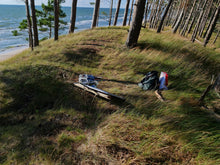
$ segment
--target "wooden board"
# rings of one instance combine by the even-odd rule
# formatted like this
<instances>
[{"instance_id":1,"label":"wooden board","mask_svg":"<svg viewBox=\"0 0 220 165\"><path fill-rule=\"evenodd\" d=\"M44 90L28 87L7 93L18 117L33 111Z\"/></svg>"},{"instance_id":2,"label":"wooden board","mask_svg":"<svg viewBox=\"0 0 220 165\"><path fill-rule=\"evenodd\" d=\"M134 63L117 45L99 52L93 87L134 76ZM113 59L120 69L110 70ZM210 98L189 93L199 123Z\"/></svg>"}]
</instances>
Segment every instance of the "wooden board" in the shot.
<instances>
[{"instance_id":1,"label":"wooden board","mask_svg":"<svg viewBox=\"0 0 220 165\"><path fill-rule=\"evenodd\" d=\"M99 89L98 88L87 85L85 85L78 83L74 83L74 86L78 87L87 91L97 96L101 97L105 99L110 100L116 99L121 101L125 101L125 99L124 98L110 93L103 90Z\"/></svg>"}]
</instances>

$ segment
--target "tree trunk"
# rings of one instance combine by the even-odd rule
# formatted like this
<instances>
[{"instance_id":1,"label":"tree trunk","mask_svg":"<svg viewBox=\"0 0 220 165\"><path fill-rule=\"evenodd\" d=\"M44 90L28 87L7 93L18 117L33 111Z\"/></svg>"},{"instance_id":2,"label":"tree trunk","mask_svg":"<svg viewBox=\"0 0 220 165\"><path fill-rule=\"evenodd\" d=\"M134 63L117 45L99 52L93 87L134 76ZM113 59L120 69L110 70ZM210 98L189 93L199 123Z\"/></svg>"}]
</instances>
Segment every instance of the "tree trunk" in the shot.
<instances>
[{"instance_id":1,"label":"tree trunk","mask_svg":"<svg viewBox=\"0 0 220 165\"><path fill-rule=\"evenodd\" d=\"M72 0L71 16L71 17L70 21L71 19L71 21L69 29L69 33L74 33L75 27L76 16L77 4L77 0Z\"/></svg>"},{"instance_id":2,"label":"tree trunk","mask_svg":"<svg viewBox=\"0 0 220 165\"><path fill-rule=\"evenodd\" d=\"M100 4L100 0L96 0L95 5L94 11L93 14L93 18L92 27L90 28L92 28L96 27L98 20L98 16Z\"/></svg>"},{"instance_id":3,"label":"tree trunk","mask_svg":"<svg viewBox=\"0 0 220 165\"><path fill-rule=\"evenodd\" d=\"M182 31L181 34L183 36L185 36L186 30L187 32L189 22L195 8L196 4L196 1L198 0L194 0L194 2L188 17L186 21Z\"/></svg>"},{"instance_id":4,"label":"tree trunk","mask_svg":"<svg viewBox=\"0 0 220 165\"><path fill-rule=\"evenodd\" d=\"M115 15L114 24L112 25L116 26L118 18L118 15L120 10L121 0L118 0L118 3Z\"/></svg>"},{"instance_id":5,"label":"tree trunk","mask_svg":"<svg viewBox=\"0 0 220 165\"><path fill-rule=\"evenodd\" d=\"M59 29L58 31L59 27L59 0L54 0L54 39L55 41L58 40L58 36L60 35L58 33Z\"/></svg>"},{"instance_id":6,"label":"tree trunk","mask_svg":"<svg viewBox=\"0 0 220 165\"><path fill-rule=\"evenodd\" d=\"M214 7L213 12L210 19L206 30L203 36L203 38L205 38L210 27L213 19L215 15L216 9L217 11L216 7Z\"/></svg>"},{"instance_id":7,"label":"tree trunk","mask_svg":"<svg viewBox=\"0 0 220 165\"><path fill-rule=\"evenodd\" d=\"M169 26L170 23L172 19L173 12L174 10L173 9L175 4L173 2L172 4L174 5L171 5L168 11L167 16L165 19L166 21L165 25L168 26Z\"/></svg>"},{"instance_id":8,"label":"tree trunk","mask_svg":"<svg viewBox=\"0 0 220 165\"><path fill-rule=\"evenodd\" d=\"M49 38L53 37L52 36L52 27L50 25L49 30ZM50 23L51 24L52 24L51 20Z\"/></svg>"},{"instance_id":9,"label":"tree trunk","mask_svg":"<svg viewBox=\"0 0 220 165\"><path fill-rule=\"evenodd\" d=\"M199 36L202 37L203 32L205 28L207 20L208 20L208 17L210 13L213 3L213 0L211 0L210 3L209 3L204 15L203 20L202 18L201 25L199 31Z\"/></svg>"},{"instance_id":10,"label":"tree trunk","mask_svg":"<svg viewBox=\"0 0 220 165\"><path fill-rule=\"evenodd\" d=\"M191 40L193 42L194 42L197 36L197 35L201 21L202 17L204 13L204 9L206 5L207 1L208 0L205 0L205 2L202 7L199 17L197 21L197 23L194 29L193 34Z\"/></svg>"},{"instance_id":11,"label":"tree trunk","mask_svg":"<svg viewBox=\"0 0 220 165\"><path fill-rule=\"evenodd\" d=\"M130 27L128 37L126 42L126 46L129 48L130 48L134 47L137 43L139 36L141 28L143 17L145 6L146 0L136 0L135 5L134 12L132 20L132 25Z\"/></svg>"},{"instance_id":12,"label":"tree trunk","mask_svg":"<svg viewBox=\"0 0 220 165\"><path fill-rule=\"evenodd\" d=\"M164 0L160 0L160 3L158 7L157 13L156 13L153 25L153 28L157 28L157 25L162 13L162 9L163 11L162 7L164 2Z\"/></svg>"},{"instance_id":13,"label":"tree trunk","mask_svg":"<svg viewBox=\"0 0 220 165\"><path fill-rule=\"evenodd\" d=\"M206 46L209 41L214 30L219 16L220 10L220 4L218 4L218 7L215 13L215 15L213 19L209 29L207 33L206 37L204 41L204 48Z\"/></svg>"},{"instance_id":14,"label":"tree trunk","mask_svg":"<svg viewBox=\"0 0 220 165\"><path fill-rule=\"evenodd\" d=\"M218 74L218 75L215 82L213 86L216 93L220 98L220 74Z\"/></svg>"},{"instance_id":15,"label":"tree trunk","mask_svg":"<svg viewBox=\"0 0 220 165\"><path fill-rule=\"evenodd\" d=\"M220 29L219 29L215 38L213 42L213 44L215 44L219 35L220 31Z\"/></svg>"},{"instance_id":16,"label":"tree trunk","mask_svg":"<svg viewBox=\"0 0 220 165\"><path fill-rule=\"evenodd\" d=\"M33 44L35 47L39 45L38 33L37 22L35 9L35 5L34 0L29 1L31 2L31 6L32 18L33 31L34 37L34 43Z\"/></svg>"},{"instance_id":17,"label":"tree trunk","mask_svg":"<svg viewBox=\"0 0 220 165\"><path fill-rule=\"evenodd\" d=\"M128 25L130 26L132 14L133 10L134 0L132 0L131 8L130 12L129 21Z\"/></svg>"},{"instance_id":18,"label":"tree trunk","mask_svg":"<svg viewBox=\"0 0 220 165\"><path fill-rule=\"evenodd\" d=\"M175 27L177 20L178 22L179 16L181 13L182 0L180 0L180 2L178 3L180 3L178 7L178 9L176 13L176 14L172 27L173 29ZM182 8L182 10L183 10L183 9Z\"/></svg>"},{"instance_id":19,"label":"tree trunk","mask_svg":"<svg viewBox=\"0 0 220 165\"><path fill-rule=\"evenodd\" d=\"M149 13L148 5L149 7L149 3L148 1L145 8L144 21L144 28L146 28L147 21L148 11Z\"/></svg>"},{"instance_id":20,"label":"tree trunk","mask_svg":"<svg viewBox=\"0 0 220 165\"><path fill-rule=\"evenodd\" d=\"M127 18L128 12L130 1L131 0L127 0L127 2L125 10L123 22L123 26L126 26Z\"/></svg>"},{"instance_id":21,"label":"tree trunk","mask_svg":"<svg viewBox=\"0 0 220 165\"><path fill-rule=\"evenodd\" d=\"M201 0L200 0L197 2L197 6L195 12L194 12L192 20L189 26L189 28L187 34L188 35L191 31L195 22L196 18L198 14L197 14L200 6Z\"/></svg>"},{"instance_id":22,"label":"tree trunk","mask_svg":"<svg viewBox=\"0 0 220 165\"><path fill-rule=\"evenodd\" d=\"M174 0L169 0L169 2L166 8L166 10L165 10L163 15L161 21L157 30L157 33L160 33L163 25L163 23L166 17L170 7L173 1Z\"/></svg>"},{"instance_id":23,"label":"tree trunk","mask_svg":"<svg viewBox=\"0 0 220 165\"><path fill-rule=\"evenodd\" d=\"M149 20L149 28L151 28L154 15L155 15L156 7L156 2L159 0L154 0L156 1L152 0L152 5L150 6L152 6L150 15Z\"/></svg>"},{"instance_id":24,"label":"tree trunk","mask_svg":"<svg viewBox=\"0 0 220 165\"><path fill-rule=\"evenodd\" d=\"M176 33L180 24L184 13L184 9L183 8L178 19L174 27L173 32L174 33Z\"/></svg>"},{"instance_id":25,"label":"tree trunk","mask_svg":"<svg viewBox=\"0 0 220 165\"><path fill-rule=\"evenodd\" d=\"M27 21L29 32L29 46L33 51L33 41L32 28L31 24L30 15L29 7L28 0L25 0L26 11Z\"/></svg>"},{"instance_id":26,"label":"tree trunk","mask_svg":"<svg viewBox=\"0 0 220 165\"><path fill-rule=\"evenodd\" d=\"M111 5L110 10L109 14L110 12L109 17L109 26L111 26L112 13L113 5L113 0L111 0Z\"/></svg>"},{"instance_id":27,"label":"tree trunk","mask_svg":"<svg viewBox=\"0 0 220 165\"><path fill-rule=\"evenodd\" d=\"M152 18L150 24L150 26L148 27L153 28L154 26L155 20L157 16L158 11L159 9L158 10L159 5L159 1L161 0L157 0L156 2L155 0L155 9L153 13L152 14Z\"/></svg>"}]
</instances>

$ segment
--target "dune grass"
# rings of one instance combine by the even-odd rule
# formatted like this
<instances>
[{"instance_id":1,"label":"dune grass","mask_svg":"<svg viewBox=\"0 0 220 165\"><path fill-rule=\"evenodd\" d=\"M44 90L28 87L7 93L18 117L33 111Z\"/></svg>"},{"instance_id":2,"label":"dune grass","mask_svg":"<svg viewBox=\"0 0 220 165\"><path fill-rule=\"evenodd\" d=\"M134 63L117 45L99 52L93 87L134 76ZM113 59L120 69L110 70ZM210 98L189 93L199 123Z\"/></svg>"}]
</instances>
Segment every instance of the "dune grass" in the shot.
<instances>
[{"instance_id":1,"label":"dune grass","mask_svg":"<svg viewBox=\"0 0 220 165\"><path fill-rule=\"evenodd\" d=\"M200 96L209 84L212 76L217 74L220 69L220 53L212 48L204 48L197 43L193 44L184 38L165 32L159 34L147 29L142 29L138 46L129 50L124 45L127 35L128 28L113 27L109 28L100 28L60 37L59 41L55 42L48 40L41 42L41 45L32 52L28 50L9 60L0 64L0 164L25 164L29 163L38 164L123 164L220 164L220 125L214 116L199 107L197 103ZM77 81L80 73L92 74L104 78L99 83L98 87L109 92L125 97L127 104L123 105L113 104L97 98L72 86L71 82ZM143 91L136 85L148 71L166 71L169 75L169 90L163 93L167 101L163 103L158 100L153 91ZM212 91L205 100L210 109L218 109L217 104L219 100Z\"/></svg>"}]
</instances>

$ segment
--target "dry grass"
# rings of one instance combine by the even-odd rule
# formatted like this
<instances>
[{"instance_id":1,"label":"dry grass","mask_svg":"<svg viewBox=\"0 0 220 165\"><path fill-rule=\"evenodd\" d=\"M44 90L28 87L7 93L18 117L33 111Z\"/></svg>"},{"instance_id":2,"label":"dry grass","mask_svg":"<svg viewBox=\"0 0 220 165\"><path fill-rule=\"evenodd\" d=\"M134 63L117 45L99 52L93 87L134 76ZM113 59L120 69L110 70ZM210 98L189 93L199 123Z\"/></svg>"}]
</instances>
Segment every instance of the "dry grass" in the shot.
<instances>
[{"instance_id":1,"label":"dry grass","mask_svg":"<svg viewBox=\"0 0 220 165\"><path fill-rule=\"evenodd\" d=\"M109 28L100 28L60 37L60 41L54 42L50 40L44 41L32 52L27 51L5 62L0 64L0 108L0 164L8 164L12 163L19 164L129 164L219 164L220 130L219 123L205 111L197 107L197 101L201 94L210 82L211 75L216 73L220 70L219 53L211 48L204 48L198 44L194 44L176 35L172 35L168 32L157 34L147 29L142 30L138 46L130 50L124 46L128 28L113 27ZM127 103L120 105L100 100L85 92L74 88L68 81L77 81L78 75L82 73L92 74L103 78L104 80L99 82L99 88L108 91L126 98ZM163 92L167 102L161 103L152 91L143 91L136 85L148 71L152 70L165 71L169 73L169 91ZM213 102L217 101L215 94L211 92L205 100L209 107L218 108Z\"/></svg>"}]
</instances>

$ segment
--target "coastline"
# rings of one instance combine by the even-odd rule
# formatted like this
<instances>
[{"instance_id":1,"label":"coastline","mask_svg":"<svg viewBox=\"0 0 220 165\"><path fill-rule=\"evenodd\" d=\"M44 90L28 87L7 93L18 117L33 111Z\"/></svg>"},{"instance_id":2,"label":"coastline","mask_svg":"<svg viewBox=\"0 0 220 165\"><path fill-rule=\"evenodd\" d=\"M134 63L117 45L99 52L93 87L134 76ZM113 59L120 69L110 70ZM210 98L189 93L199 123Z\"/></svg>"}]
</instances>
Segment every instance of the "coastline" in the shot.
<instances>
[{"instance_id":1,"label":"coastline","mask_svg":"<svg viewBox=\"0 0 220 165\"><path fill-rule=\"evenodd\" d=\"M0 62L4 61L13 57L27 49L28 49L28 46L21 46L23 47L18 47L10 49L6 51L0 53Z\"/></svg>"}]
</instances>

